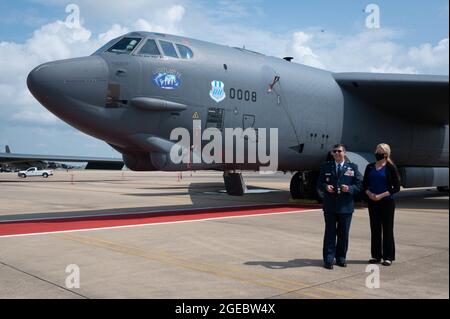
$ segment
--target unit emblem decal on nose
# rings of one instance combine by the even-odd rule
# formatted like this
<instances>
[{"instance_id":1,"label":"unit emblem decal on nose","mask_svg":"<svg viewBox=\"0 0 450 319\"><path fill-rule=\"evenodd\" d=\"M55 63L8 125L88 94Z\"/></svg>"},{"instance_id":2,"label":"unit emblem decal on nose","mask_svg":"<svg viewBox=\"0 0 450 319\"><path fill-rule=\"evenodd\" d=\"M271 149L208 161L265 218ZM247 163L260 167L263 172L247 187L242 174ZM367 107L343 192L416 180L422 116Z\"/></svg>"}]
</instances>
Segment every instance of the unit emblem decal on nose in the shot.
<instances>
[{"instance_id":1,"label":"unit emblem decal on nose","mask_svg":"<svg viewBox=\"0 0 450 319\"><path fill-rule=\"evenodd\" d=\"M224 83L220 81L215 80L211 82L211 89L209 93L210 97L215 101L218 103L225 99L226 95L224 89Z\"/></svg>"},{"instance_id":2,"label":"unit emblem decal on nose","mask_svg":"<svg viewBox=\"0 0 450 319\"><path fill-rule=\"evenodd\" d=\"M153 76L153 81L155 85L162 89L175 89L181 86L182 81L181 80L181 74L178 72L174 70L164 69L159 69Z\"/></svg>"}]
</instances>

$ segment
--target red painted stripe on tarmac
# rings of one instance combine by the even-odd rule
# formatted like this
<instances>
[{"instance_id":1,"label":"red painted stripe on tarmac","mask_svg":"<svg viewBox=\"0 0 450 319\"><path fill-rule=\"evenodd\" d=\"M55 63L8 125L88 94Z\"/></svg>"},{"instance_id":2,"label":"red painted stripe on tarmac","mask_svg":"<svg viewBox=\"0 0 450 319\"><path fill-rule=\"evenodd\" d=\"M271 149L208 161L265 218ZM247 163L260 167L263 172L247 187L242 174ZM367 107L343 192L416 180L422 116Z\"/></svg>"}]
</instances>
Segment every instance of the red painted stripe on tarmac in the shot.
<instances>
[{"instance_id":1,"label":"red painted stripe on tarmac","mask_svg":"<svg viewBox=\"0 0 450 319\"><path fill-rule=\"evenodd\" d=\"M94 217L58 218L54 219L40 219L23 221L5 222L0 222L0 236L20 235L53 232L83 230L124 226L186 221L198 220L214 218L260 215L275 213L284 213L310 210L320 208L315 205L261 205L259 206L231 207L219 208L197 209L157 212L139 213L137 214L105 215Z\"/></svg>"}]
</instances>

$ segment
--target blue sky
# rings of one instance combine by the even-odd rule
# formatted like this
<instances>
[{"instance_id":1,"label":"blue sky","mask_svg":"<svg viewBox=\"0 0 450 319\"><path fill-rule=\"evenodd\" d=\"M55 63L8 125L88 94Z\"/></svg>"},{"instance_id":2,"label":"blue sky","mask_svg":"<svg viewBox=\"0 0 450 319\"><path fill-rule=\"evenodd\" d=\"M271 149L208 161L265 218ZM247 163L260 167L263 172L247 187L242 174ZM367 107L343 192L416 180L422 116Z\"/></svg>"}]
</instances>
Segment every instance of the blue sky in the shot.
<instances>
[{"instance_id":1,"label":"blue sky","mask_svg":"<svg viewBox=\"0 0 450 319\"><path fill-rule=\"evenodd\" d=\"M295 56L293 61L333 71L353 71L434 74L448 75L448 56L449 0L411 1L402 0L390 1L385 0L371 1L349 0L329 1L201 0L136 0L128 2L121 0L75 0L71 1L53 0L1 0L0 5L0 94L1 100L9 102L2 104L2 116L0 120L0 148L9 143L15 152L99 156L119 156L109 146L77 131L53 116L35 101L28 92L25 83L28 72L37 65L48 61L87 55L111 38L135 29L172 33L233 46L243 46L273 56ZM70 2L80 7L81 27L75 30L67 29L63 23L67 16L65 9ZM380 7L381 29L368 29L365 24L367 14L363 11L370 2Z\"/></svg>"},{"instance_id":2,"label":"blue sky","mask_svg":"<svg viewBox=\"0 0 450 319\"><path fill-rule=\"evenodd\" d=\"M273 16L276 27L282 32L297 28L307 28L313 26L345 34L357 32L361 27L367 15L363 11L368 4L373 3L379 5L381 12L381 25L384 26L403 30L406 34L402 41L406 44L412 45L426 41L439 40L448 35L448 11L445 15L445 10L448 10L448 0L435 0L427 1L419 0L361 1L355 0L323 1L308 1L307 5L302 1L287 1L284 6L275 1L265 1L264 12L270 12L269 21ZM259 27L267 27L266 21L260 21Z\"/></svg>"},{"instance_id":3,"label":"blue sky","mask_svg":"<svg viewBox=\"0 0 450 319\"><path fill-rule=\"evenodd\" d=\"M315 27L342 33L348 33L355 32L364 22L366 15L363 11L368 3L377 3L381 9L382 25L400 29L405 31L404 43L412 45L419 42L440 40L447 35L449 26L448 11L448 0L437 0L425 1L421 0L369 1L352 0L284 1L246 0L248 1L232 1L243 7L249 9L248 15L252 17L243 21L240 17L234 18L217 12L218 20L229 22L236 22L275 32L283 33L294 29ZM35 29L45 23L66 17L64 9L67 4L78 2L74 1L5 0L0 3L0 40L21 42L30 37ZM90 20L85 21L87 27L97 27L102 25L104 21L113 20L120 23L121 17L101 17L100 21ZM205 7L213 8L218 6L219 1L203 0L194 3L200 3Z\"/></svg>"}]
</instances>

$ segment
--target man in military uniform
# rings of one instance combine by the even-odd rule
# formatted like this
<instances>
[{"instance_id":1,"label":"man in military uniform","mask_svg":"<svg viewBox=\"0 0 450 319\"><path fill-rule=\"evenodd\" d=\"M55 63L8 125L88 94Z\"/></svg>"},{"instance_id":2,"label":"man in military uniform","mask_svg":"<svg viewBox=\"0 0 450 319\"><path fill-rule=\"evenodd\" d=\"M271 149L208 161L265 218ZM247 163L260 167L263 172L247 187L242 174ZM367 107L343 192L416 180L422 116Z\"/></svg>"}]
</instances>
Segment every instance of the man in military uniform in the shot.
<instances>
[{"instance_id":1,"label":"man in military uniform","mask_svg":"<svg viewBox=\"0 0 450 319\"><path fill-rule=\"evenodd\" d=\"M341 267L346 267L346 257L351 220L354 209L354 197L360 192L362 185L362 177L358 170L358 166L345 160L346 149L343 144L338 144L333 147L332 153L334 160L326 163L321 166L318 182L318 189L324 194L323 201L323 207L325 222L325 232L323 246L323 260L325 269L333 269L333 264L335 258L336 264Z\"/></svg>"}]
</instances>

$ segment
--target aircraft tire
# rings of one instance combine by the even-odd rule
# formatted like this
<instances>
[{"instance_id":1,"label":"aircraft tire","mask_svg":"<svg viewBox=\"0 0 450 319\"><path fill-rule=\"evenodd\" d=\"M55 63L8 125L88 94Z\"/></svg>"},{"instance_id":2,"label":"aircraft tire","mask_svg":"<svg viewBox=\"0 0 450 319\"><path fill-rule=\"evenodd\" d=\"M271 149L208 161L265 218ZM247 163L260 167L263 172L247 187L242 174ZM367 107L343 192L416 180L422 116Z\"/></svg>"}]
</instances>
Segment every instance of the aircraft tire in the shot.
<instances>
[{"instance_id":1,"label":"aircraft tire","mask_svg":"<svg viewBox=\"0 0 450 319\"><path fill-rule=\"evenodd\" d=\"M304 197L305 190L301 172L296 172L292 177L290 183L290 189L291 197L294 199L303 199Z\"/></svg>"},{"instance_id":2,"label":"aircraft tire","mask_svg":"<svg viewBox=\"0 0 450 319\"><path fill-rule=\"evenodd\" d=\"M318 172L311 171L304 174L301 172L296 172L291 179L290 186L290 192L293 199L320 199L320 195L317 191L316 186L318 176Z\"/></svg>"}]
</instances>

